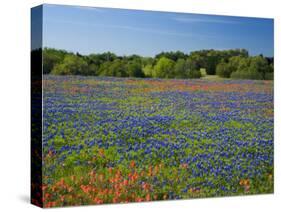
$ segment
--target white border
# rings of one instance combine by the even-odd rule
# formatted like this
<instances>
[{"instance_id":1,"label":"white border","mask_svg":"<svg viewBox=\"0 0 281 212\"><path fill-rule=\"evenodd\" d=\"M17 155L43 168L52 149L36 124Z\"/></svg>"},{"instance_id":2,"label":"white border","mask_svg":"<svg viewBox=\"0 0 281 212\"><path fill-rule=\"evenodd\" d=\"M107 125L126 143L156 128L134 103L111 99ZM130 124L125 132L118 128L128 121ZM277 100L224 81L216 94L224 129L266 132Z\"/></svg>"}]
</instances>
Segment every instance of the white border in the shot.
<instances>
[{"instance_id":1,"label":"white border","mask_svg":"<svg viewBox=\"0 0 281 212\"><path fill-rule=\"evenodd\" d=\"M280 154L280 119L277 117L281 117L279 104L281 95L279 81L280 83L280 23L281 19L280 6L276 0L266 0L261 1L255 0L47 0L43 1L35 0L10 0L1 2L0 12L1 18L0 46L1 62L0 89L1 93L0 110L0 140L1 144L0 151L0 211L11 211L19 209L22 211L27 211L38 210L38 208L29 204L30 169L29 165L30 157L30 68L30 8L43 3L48 3L89 6L166 11L211 14L275 18L275 24L275 136L275 195L264 195L237 197L173 201L169 201L149 203L142 203L81 207L76 207L59 210L86 211L112 211L116 210L129 211L143 211L147 210L168 211L214 211L276 211L281 201L280 174L281 159Z\"/></svg>"}]
</instances>

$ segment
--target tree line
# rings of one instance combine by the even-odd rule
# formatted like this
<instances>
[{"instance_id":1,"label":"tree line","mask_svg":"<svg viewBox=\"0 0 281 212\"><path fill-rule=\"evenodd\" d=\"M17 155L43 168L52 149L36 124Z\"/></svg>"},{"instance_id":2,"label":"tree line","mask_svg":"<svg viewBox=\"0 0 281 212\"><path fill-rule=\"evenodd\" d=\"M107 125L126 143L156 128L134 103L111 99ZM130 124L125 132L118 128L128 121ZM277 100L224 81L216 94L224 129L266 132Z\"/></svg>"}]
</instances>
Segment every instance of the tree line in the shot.
<instances>
[{"instance_id":1,"label":"tree line","mask_svg":"<svg viewBox=\"0 0 281 212\"><path fill-rule=\"evenodd\" d=\"M218 50L206 50L194 51L189 54L186 54L180 51L162 52L152 57L145 57L137 55L123 56L119 56L113 53L108 52L97 54L82 55L78 53L74 53L63 50L59 50L51 48L43 48L43 74L66 75L106 76L125 77L137 77L160 78L179 78L183 79L198 78L205 74L212 75L217 75L225 78L248 79L253 79L268 80L273 79L273 58L265 57L263 55L255 56L249 56L248 50L242 49Z\"/></svg>"}]
</instances>

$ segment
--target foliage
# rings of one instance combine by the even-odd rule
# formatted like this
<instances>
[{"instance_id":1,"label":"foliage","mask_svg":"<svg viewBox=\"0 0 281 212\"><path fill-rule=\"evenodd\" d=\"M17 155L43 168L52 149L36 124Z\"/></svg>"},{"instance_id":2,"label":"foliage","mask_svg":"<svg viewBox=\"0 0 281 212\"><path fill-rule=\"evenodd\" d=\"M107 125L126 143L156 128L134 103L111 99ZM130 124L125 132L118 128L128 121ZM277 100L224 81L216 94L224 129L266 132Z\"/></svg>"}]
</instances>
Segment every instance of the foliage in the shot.
<instances>
[{"instance_id":1,"label":"foliage","mask_svg":"<svg viewBox=\"0 0 281 212\"><path fill-rule=\"evenodd\" d=\"M144 77L144 72L142 70L142 65L140 60L136 59L133 60L128 62L127 64L127 68L128 76L131 77Z\"/></svg>"},{"instance_id":2,"label":"foliage","mask_svg":"<svg viewBox=\"0 0 281 212\"><path fill-rule=\"evenodd\" d=\"M63 62L55 65L54 68L51 73L57 75L82 75L83 73L85 74L88 70L88 66L86 61L82 58L78 56L69 54L64 57Z\"/></svg>"},{"instance_id":3,"label":"foliage","mask_svg":"<svg viewBox=\"0 0 281 212\"><path fill-rule=\"evenodd\" d=\"M171 78L175 75L174 72L174 66L175 62L172 60L165 57L161 57L157 62L154 68L155 73L155 77L162 78Z\"/></svg>"},{"instance_id":4,"label":"foliage","mask_svg":"<svg viewBox=\"0 0 281 212\"><path fill-rule=\"evenodd\" d=\"M273 79L273 64L268 64L268 61L262 56L254 56L256 57L240 58L238 67L236 71L232 72L231 76L232 78L243 79L253 79L260 80Z\"/></svg>"},{"instance_id":5,"label":"foliage","mask_svg":"<svg viewBox=\"0 0 281 212\"><path fill-rule=\"evenodd\" d=\"M152 78L150 77L155 77L156 75L152 64L148 64L144 66L142 70L143 70L145 77Z\"/></svg>"},{"instance_id":6,"label":"foliage","mask_svg":"<svg viewBox=\"0 0 281 212\"><path fill-rule=\"evenodd\" d=\"M221 62L217 65L216 70L216 74L221 77L228 78L230 77L231 73L230 65L225 62Z\"/></svg>"},{"instance_id":7,"label":"foliage","mask_svg":"<svg viewBox=\"0 0 281 212\"><path fill-rule=\"evenodd\" d=\"M203 50L192 52L191 51L190 57L196 61L197 65L198 66L206 69L207 74L212 75L214 75L216 72L216 66L222 61L228 61L230 58L235 56L248 57L248 53L247 50L243 49L236 49L224 50L220 51L211 49L212 50Z\"/></svg>"},{"instance_id":8,"label":"foliage","mask_svg":"<svg viewBox=\"0 0 281 212\"><path fill-rule=\"evenodd\" d=\"M175 62L180 59L185 59L189 56L185 54L182 52L178 51L172 52L172 51L170 52L161 52L161 53L156 55L155 58L158 59L162 58L163 57L167 58L174 61Z\"/></svg>"},{"instance_id":9,"label":"foliage","mask_svg":"<svg viewBox=\"0 0 281 212\"><path fill-rule=\"evenodd\" d=\"M100 69L99 71L101 76L109 76L124 77L128 76L128 74L126 70L126 66L125 62L119 59L115 59L114 61L110 62L106 62L102 64Z\"/></svg>"},{"instance_id":10,"label":"foliage","mask_svg":"<svg viewBox=\"0 0 281 212\"><path fill-rule=\"evenodd\" d=\"M194 78L199 78L206 75L212 75L216 74L225 78L258 79L273 79L273 58L269 58L261 56L249 56L248 51L244 49L216 50L212 49L208 50L192 51L189 55L179 51L162 52L153 57L143 57L138 55L118 56L113 53L109 52L98 54L83 55L50 48L45 48L43 51L43 74L70 75L103 76L125 77L171 78L179 78L183 79Z\"/></svg>"},{"instance_id":11,"label":"foliage","mask_svg":"<svg viewBox=\"0 0 281 212\"><path fill-rule=\"evenodd\" d=\"M49 74L54 68L54 66L62 62L64 58L67 53L66 51L53 49L54 48L45 48L43 51L43 73L45 74Z\"/></svg>"}]
</instances>

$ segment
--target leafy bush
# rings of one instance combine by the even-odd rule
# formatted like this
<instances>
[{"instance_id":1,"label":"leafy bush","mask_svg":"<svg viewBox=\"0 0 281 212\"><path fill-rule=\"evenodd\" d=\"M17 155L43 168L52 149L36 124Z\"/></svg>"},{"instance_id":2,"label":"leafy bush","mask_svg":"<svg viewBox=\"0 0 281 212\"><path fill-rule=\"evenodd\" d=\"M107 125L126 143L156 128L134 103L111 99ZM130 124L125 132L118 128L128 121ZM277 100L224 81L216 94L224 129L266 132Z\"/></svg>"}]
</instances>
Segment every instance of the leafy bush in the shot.
<instances>
[{"instance_id":1,"label":"leafy bush","mask_svg":"<svg viewBox=\"0 0 281 212\"><path fill-rule=\"evenodd\" d=\"M258 80L273 79L273 66L269 65L266 59L262 56L256 56L254 57L242 58L240 59L237 71L236 71L231 74L231 78L242 79L254 79Z\"/></svg>"},{"instance_id":2,"label":"leafy bush","mask_svg":"<svg viewBox=\"0 0 281 212\"><path fill-rule=\"evenodd\" d=\"M216 74L221 77L229 78L231 74L231 71L228 64L224 62L222 62L218 64L216 68Z\"/></svg>"},{"instance_id":3,"label":"leafy bush","mask_svg":"<svg viewBox=\"0 0 281 212\"><path fill-rule=\"evenodd\" d=\"M231 78L238 79L250 79L261 80L262 78L261 74L257 72L242 72L236 71L238 72L234 72L231 74Z\"/></svg>"},{"instance_id":4,"label":"leafy bush","mask_svg":"<svg viewBox=\"0 0 281 212\"><path fill-rule=\"evenodd\" d=\"M265 80L273 80L274 78L274 73L273 72L271 73L266 73L265 76Z\"/></svg>"},{"instance_id":5,"label":"leafy bush","mask_svg":"<svg viewBox=\"0 0 281 212\"><path fill-rule=\"evenodd\" d=\"M174 75L174 61L165 57L161 57L158 61L154 68L155 72L155 77L164 78L172 78Z\"/></svg>"},{"instance_id":6,"label":"leafy bush","mask_svg":"<svg viewBox=\"0 0 281 212\"><path fill-rule=\"evenodd\" d=\"M86 73L88 66L87 62L83 60L84 59L75 55L66 55L62 63L60 63L54 66L54 68L51 73L57 75L81 75Z\"/></svg>"}]
</instances>

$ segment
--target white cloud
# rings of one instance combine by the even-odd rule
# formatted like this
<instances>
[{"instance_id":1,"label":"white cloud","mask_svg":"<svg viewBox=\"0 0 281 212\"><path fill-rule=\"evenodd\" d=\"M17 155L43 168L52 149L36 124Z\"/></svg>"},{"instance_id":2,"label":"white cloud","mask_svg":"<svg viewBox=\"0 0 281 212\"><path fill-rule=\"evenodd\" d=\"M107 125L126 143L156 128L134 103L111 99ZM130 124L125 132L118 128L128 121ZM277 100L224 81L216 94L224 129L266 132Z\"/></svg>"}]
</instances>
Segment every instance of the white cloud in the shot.
<instances>
[{"instance_id":1,"label":"white cloud","mask_svg":"<svg viewBox=\"0 0 281 212\"><path fill-rule=\"evenodd\" d=\"M84 6L73 6L71 7L84 10L88 10L102 13L102 12L106 11L101 8L94 7Z\"/></svg>"},{"instance_id":2,"label":"white cloud","mask_svg":"<svg viewBox=\"0 0 281 212\"><path fill-rule=\"evenodd\" d=\"M216 17L216 18L211 17L209 18L205 17L200 18L186 17L181 16L172 18L174 20L178 22L185 23L211 23L228 24L240 24L241 22L233 20L220 19Z\"/></svg>"}]
</instances>

